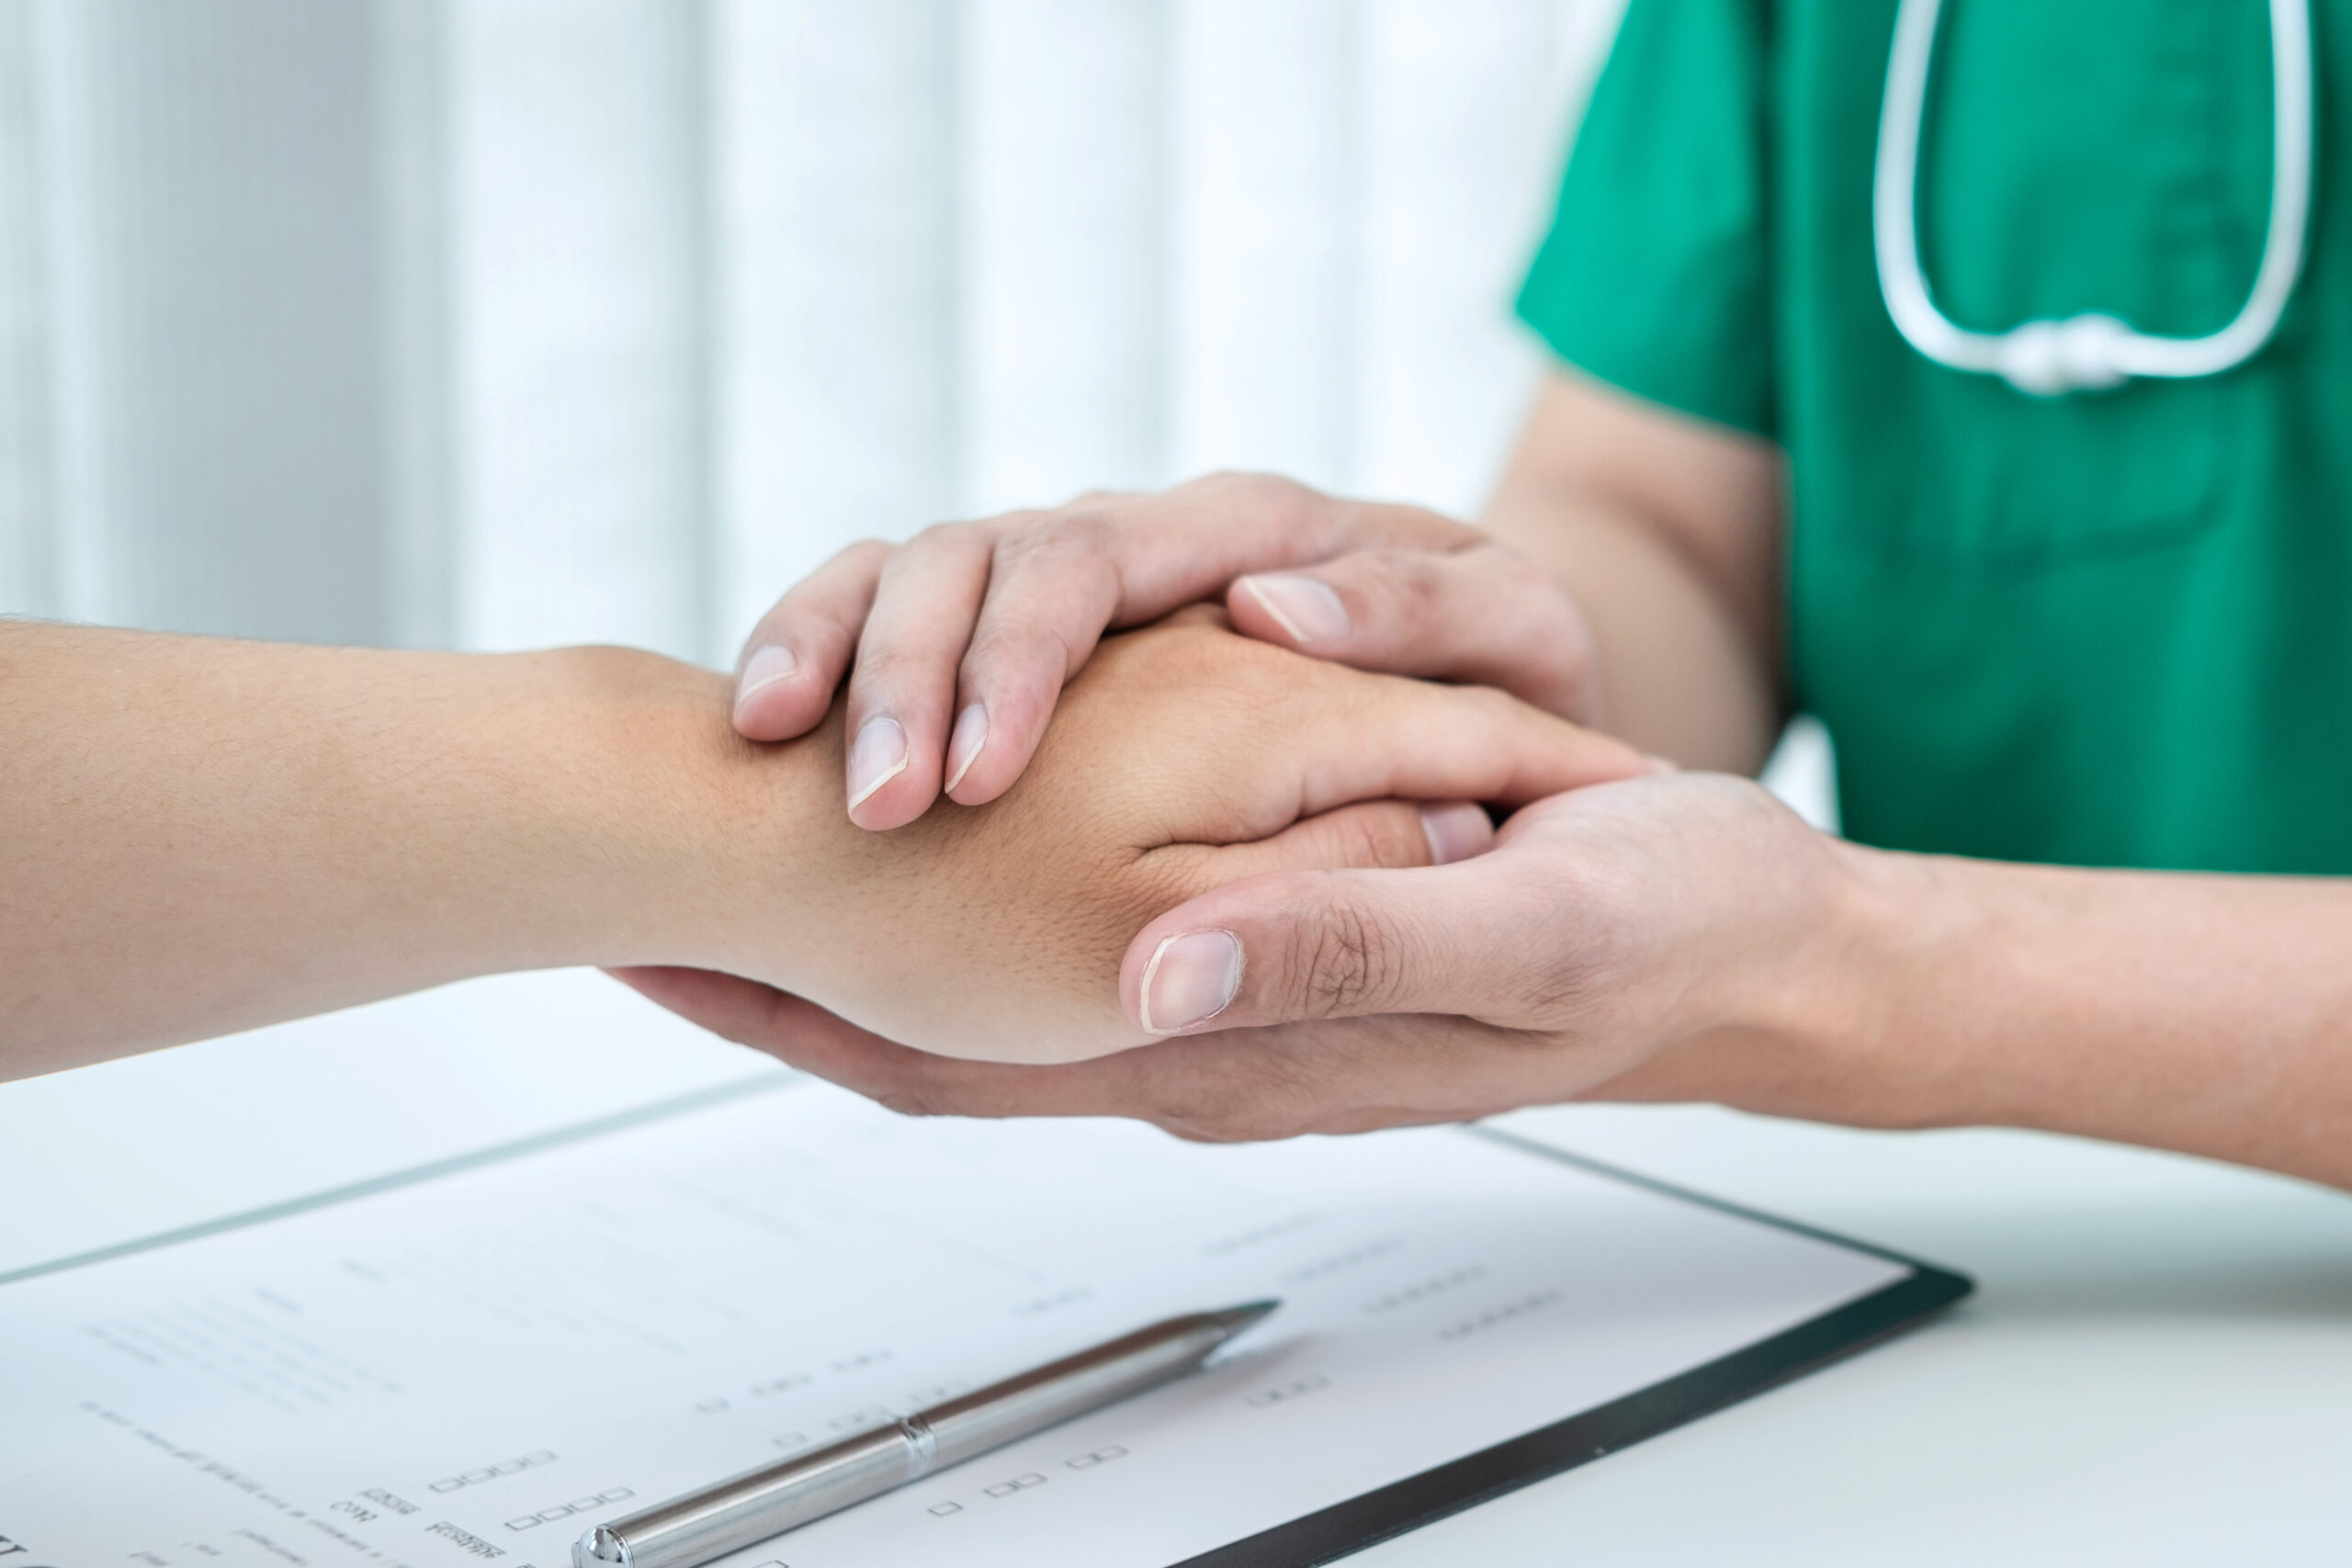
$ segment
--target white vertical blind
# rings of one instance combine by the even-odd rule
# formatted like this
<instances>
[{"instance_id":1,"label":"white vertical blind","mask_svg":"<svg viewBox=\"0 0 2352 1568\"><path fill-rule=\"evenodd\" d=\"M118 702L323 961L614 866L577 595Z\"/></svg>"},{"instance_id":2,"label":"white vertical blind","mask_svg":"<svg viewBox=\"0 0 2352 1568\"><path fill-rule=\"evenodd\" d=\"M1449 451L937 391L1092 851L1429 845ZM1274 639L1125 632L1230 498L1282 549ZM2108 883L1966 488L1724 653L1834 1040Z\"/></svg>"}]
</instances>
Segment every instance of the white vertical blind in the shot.
<instances>
[{"instance_id":1,"label":"white vertical blind","mask_svg":"<svg viewBox=\"0 0 2352 1568\"><path fill-rule=\"evenodd\" d=\"M51 486L52 434L48 357L48 304L43 265L37 94L34 86L36 39L31 7L17 4L0 6L0 604L44 614L61 607L58 568L51 554L53 534L46 523L55 505Z\"/></svg>"},{"instance_id":2,"label":"white vertical blind","mask_svg":"<svg viewBox=\"0 0 2352 1568\"><path fill-rule=\"evenodd\" d=\"M1509 292L1545 210L1569 113L1614 18L1613 0L0 0L0 609L284 637L513 647L595 637L718 660L774 593L842 544L950 516L1231 465L1279 468L1326 485L1475 507L1538 363L1508 318Z\"/></svg>"},{"instance_id":3,"label":"white vertical blind","mask_svg":"<svg viewBox=\"0 0 2352 1568\"><path fill-rule=\"evenodd\" d=\"M1353 488L1464 510L1505 454L1529 386L1529 347L1518 334L1498 328L1551 202L1566 122L1562 112L1613 29L1614 15L1597 7L1530 6L1516 0L1366 0L1360 92L1364 96L1363 218L1358 236Z\"/></svg>"},{"instance_id":4,"label":"white vertical blind","mask_svg":"<svg viewBox=\"0 0 2352 1568\"><path fill-rule=\"evenodd\" d=\"M11 123L18 142L0 158L35 172L35 194L16 209L38 224L38 239L10 235L4 248L43 262L26 299L37 301L48 396L8 406L6 444L29 471L46 469L41 511L21 522L46 537L7 552L52 561L52 607L77 615L197 629L379 641L388 632L380 592L383 484L374 171L368 159L373 38L366 9L273 0L208 0L201 6L145 6L131 0L34 0L7 40L28 50L35 111Z\"/></svg>"},{"instance_id":5,"label":"white vertical blind","mask_svg":"<svg viewBox=\"0 0 2352 1568\"><path fill-rule=\"evenodd\" d=\"M957 412L961 348L957 304L959 24L952 0L718 0L712 48L716 245L714 362L722 618L729 632L748 626L780 591L846 541L896 534L953 513L960 499Z\"/></svg>"},{"instance_id":6,"label":"white vertical blind","mask_svg":"<svg viewBox=\"0 0 2352 1568\"><path fill-rule=\"evenodd\" d=\"M373 121L385 350L382 385L386 460L384 578L381 586L392 643L413 647L446 647L459 643L456 567L460 535L456 466L455 352L450 228L451 85L447 17L439 6L398 4L375 6L377 65Z\"/></svg>"},{"instance_id":7,"label":"white vertical blind","mask_svg":"<svg viewBox=\"0 0 2352 1568\"><path fill-rule=\"evenodd\" d=\"M966 8L962 218L966 495L982 512L1059 500L1085 487L1145 487L1165 479L1168 6L1160 0L975 0Z\"/></svg>"},{"instance_id":8,"label":"white vertical blind","mask_svg":"<svg viewBox=\"0 0 2352 1568\"><path fill-rule=\"evenodd\" d=\"M1362 185L1360 0L1306 0L1270 6L1252 0L1192 0L1180 8L1173 42L1171 378L1171 469L1182 474L1223 466L1278 471L1329 489L1351 483Z\"/></svg>"},{"instance_id":9,"label":"white vertical blind","mask_svg":"<svg viewBox=\"0 0 2352 1568\"><path fill-rule=\"evenodd\" d=\"M694 655L706 644L711 556L705 486L704 243L701 8L639 0L464 0L447 10L450 238L457 631L469 646L509 647L604 638Z\"/></svg>"}]
</instances>

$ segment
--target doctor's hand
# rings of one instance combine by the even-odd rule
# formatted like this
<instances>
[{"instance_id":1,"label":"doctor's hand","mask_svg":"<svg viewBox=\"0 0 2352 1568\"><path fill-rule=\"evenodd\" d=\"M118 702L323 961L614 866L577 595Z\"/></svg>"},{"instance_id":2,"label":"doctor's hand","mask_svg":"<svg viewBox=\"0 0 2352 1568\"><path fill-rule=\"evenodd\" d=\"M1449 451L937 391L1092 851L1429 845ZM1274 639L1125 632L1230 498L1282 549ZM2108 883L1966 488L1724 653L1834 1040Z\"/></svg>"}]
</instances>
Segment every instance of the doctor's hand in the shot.
<instances>
[{"instance_id":1,"label":"doctor's hand","mask_svg":"<svg viewBox=\"0 0 2352 1568\"><path fill-rule=\"evenodd\" d=\"M1849 847L1814 831L1757 786L1724 775L1679 774L1611 784L1547 799L1513 815L1488 852L1441 867L1282 872L1217 886L1152 919L1125 952L1119 997L1131 1023L1173 1038L1081 1064L1032 1067L944 1059L863 1031L793 996L726 977L670 971L638 981L654 998L717 1032L908 1112L967 1115L1118 1115L1149 1121L1189 1139L1243 1140L1466 1120L1523 1106L1577 1099L1711 1100L1780 1113L1883 1123L1905 1119L1885 1077L1815 1053L1792 1023L1802 1007L1815 1005L1843 942L1842 912L1866 881ZM1166 976L1235 972L1230 1000L1204 1017L1205 996Z\"/></svg>"},{"instance_id":2,"label":"doctor's hand","mask_svg":"<svg viewBox=\"0 0 2352 1568\"><path fill-rule=\"evenodd\" d=\"M1491 685L1559 716L1588 721L1589 640L1578 611L1521 557L1476 530L1419 508L1340 500L1270 475L1210 475L1161 494L1089 495L1056 509L935 526L899 547L871 542L852 547L786 594L751 634L738 665L734 723L745 738L776 741L807 733L824 717L848 672L846 792L853 819L866 829L898 828L920 817L943 792L965 806L995 800L1027 767L1059 699L1105 631L1148 624L1182 605L1221 594L1236 628L1273 644L1368 670Z\"/></svg>"}]
</instances>

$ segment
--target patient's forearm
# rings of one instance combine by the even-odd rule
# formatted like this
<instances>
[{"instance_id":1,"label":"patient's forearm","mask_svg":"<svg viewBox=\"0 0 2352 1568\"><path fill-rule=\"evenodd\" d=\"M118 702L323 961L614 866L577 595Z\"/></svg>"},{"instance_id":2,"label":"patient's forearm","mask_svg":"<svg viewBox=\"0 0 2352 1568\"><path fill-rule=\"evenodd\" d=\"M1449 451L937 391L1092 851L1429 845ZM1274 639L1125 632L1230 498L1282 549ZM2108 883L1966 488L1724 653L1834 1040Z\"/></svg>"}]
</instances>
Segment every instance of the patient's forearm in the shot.
<instances>
[{"instance_id":1,"label":"patient's forearm","mask_svg":"<svg viewBox=\"0 0 2352 1568\"><path fill-rule=\"evenodd\" d=\"M831 762L816 750L749 748L727 730L724 680L652 655L608 649L489 657L297 647L0 622L0 1077L18 1077L343 1006L481 973L562 964L712 961L703 935L742 882L730 840L754 816L773 860L775 818L800 796L785 780L806 776L808 801L830 799ZM741 785L756 767L766 794L756 801Z\"/></svg>"}]
</instances>

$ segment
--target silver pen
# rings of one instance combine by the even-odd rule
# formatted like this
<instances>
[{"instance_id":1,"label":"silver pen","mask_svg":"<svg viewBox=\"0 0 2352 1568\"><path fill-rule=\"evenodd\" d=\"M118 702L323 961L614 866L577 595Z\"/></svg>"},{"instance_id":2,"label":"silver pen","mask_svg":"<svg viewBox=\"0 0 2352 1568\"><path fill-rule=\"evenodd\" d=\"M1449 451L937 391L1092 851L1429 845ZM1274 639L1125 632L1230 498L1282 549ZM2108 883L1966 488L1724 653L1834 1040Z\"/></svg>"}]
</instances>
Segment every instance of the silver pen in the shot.
<instances>
[{"instance_id":1,"label":"silver pen","mask_svg":"<svg viewBox=\"0 0 2352 1568\"><path fill-rule=\"evenodd\" d=\"M691 1568L883 1494L1066 1420L1143 1392L1194 1370L1216 1349L1276 1309L1280 1302L1268 1300L1165 1320L805 1455L762 1467L591 1529L573 1548L573 1568Z\"/></svg>"}]
</instances>

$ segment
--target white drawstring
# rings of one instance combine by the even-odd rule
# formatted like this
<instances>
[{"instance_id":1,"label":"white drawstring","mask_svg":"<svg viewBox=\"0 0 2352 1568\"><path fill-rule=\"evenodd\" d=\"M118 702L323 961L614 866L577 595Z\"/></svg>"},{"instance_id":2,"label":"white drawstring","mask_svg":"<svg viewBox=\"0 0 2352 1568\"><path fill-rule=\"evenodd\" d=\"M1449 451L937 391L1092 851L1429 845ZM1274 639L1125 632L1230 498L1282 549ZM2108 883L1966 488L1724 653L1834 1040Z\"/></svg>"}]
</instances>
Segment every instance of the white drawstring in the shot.
<instances>
[{"instance_id":1,"label":"white drawstring","mask_svg":"<svg viewBox=\"0 0 2352 1568\"><path fill-rule=\"evenodd\" d=\"M2253 288L2237 316L2220 331L2194 339L2142 334L2113 316L2090 311L2066 320L2032 320L2002 333L1983 333L1957 327L1934 304L1917 247L1916 183L1926 93L1941 0L1901 0L1889 62L1873 182L1873 239L1882 291L1890 315L1904 338L1923 356L1954 370L1999 375L2022 392L2044 397L2114 387L2131 377L2199 378L2232 368L2257 353L2271 338L2301 274L2313 182L2313 86L2309 0L2270 0L2274 85L2274 179L2265 247Z\"/></svg>"}]
</instances>

